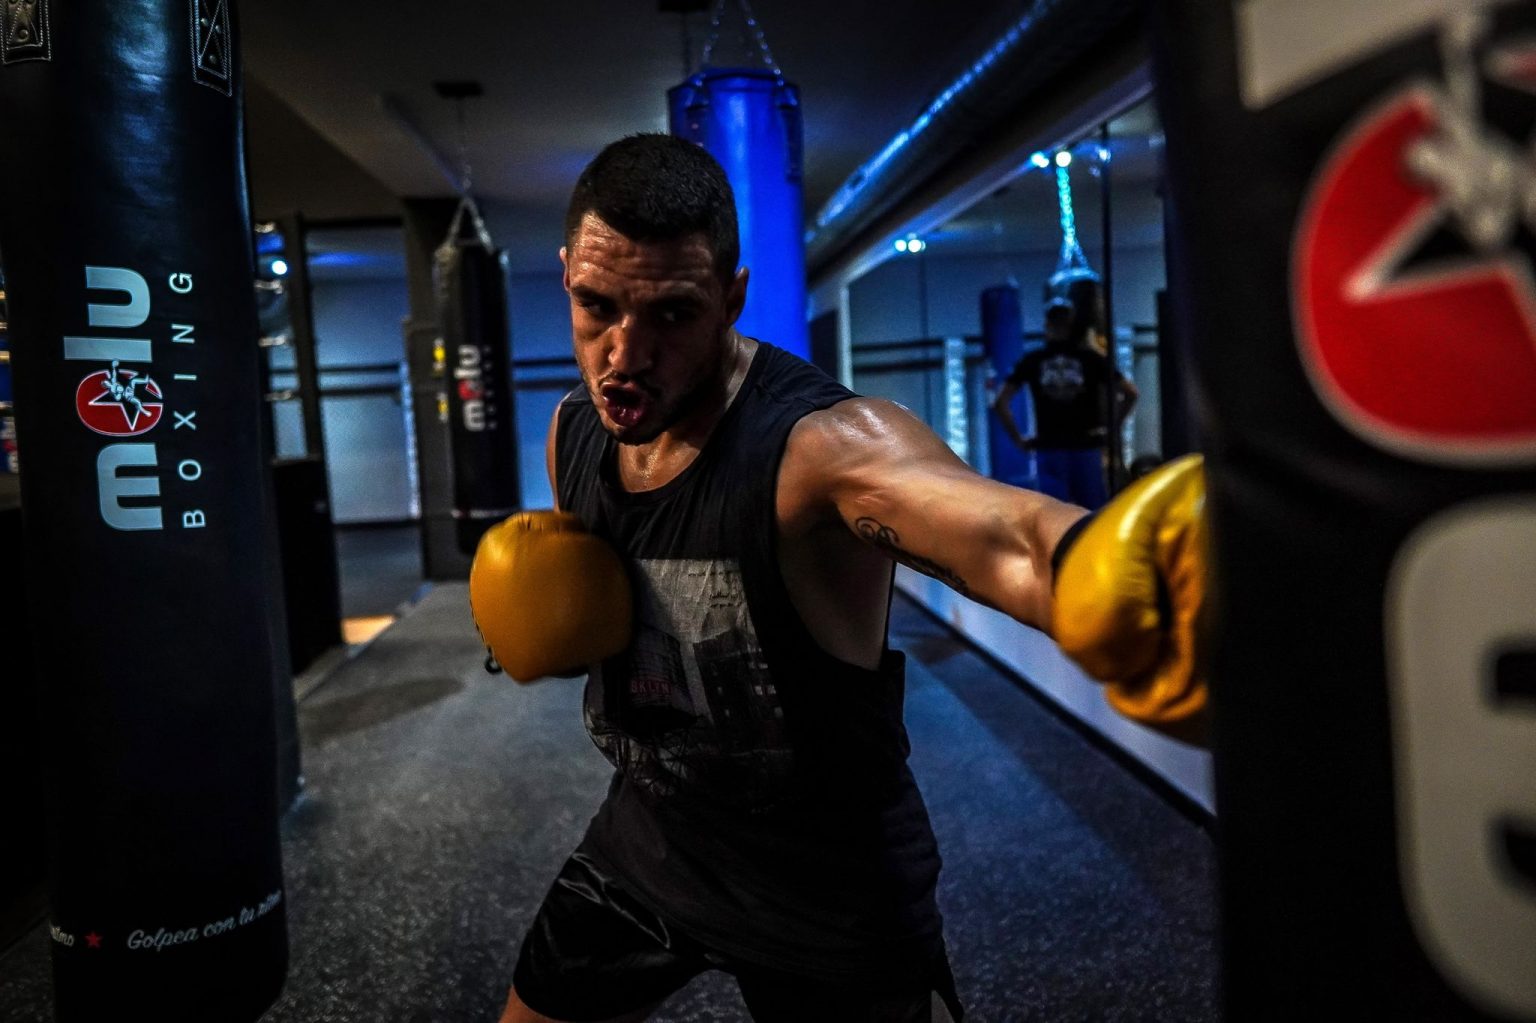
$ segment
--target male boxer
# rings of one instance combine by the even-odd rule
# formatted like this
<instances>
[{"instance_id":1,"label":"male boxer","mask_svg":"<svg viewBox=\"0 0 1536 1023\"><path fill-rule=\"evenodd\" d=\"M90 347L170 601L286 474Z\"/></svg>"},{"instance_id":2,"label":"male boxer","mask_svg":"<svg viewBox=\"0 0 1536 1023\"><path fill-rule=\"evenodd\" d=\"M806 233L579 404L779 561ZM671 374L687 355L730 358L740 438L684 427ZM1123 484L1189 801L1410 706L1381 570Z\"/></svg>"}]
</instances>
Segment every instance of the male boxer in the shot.
<instances>
[{"instance_id":1,"label":"male boxer","mask_svg":"<svg viewBox=\"0 0 1536 1023\"><path fill-rule=\"evenodd\" d=\"M522 945L502 1022L640 1020L699 971L715 968L733 973L755 1021L920 1021L961 1019L934 898L940 856L910 769L902 721L903 657L885 645L894 561L907 564L1041 629L1053 622L1052 555L1083 524L1083 509L981 478L898 404L856 396L798 358L732 329L747 297L731 190L718 164L700 147L665 135L639 135L611 144L583 171L570 200L561 255L583 385L562 400L551 426L546 457L560 511L513 517L485 537L470 581L475 617L497 659L522 681L591 665L584 705L589 734L617 768L607 797L553 885ZM1123 537L1142 529L1145 550L1153 547L1171 507L1191 502L1188 470L1177 485L1154 481L1129 515L1112 509L1080 537L1084 593L1106 574L1115 599L1083 597L1085 645L1106 647L1095 628L1130 634L1164 661L1155 570L1119 573ZM1187 657L1176 681L1116 660L1141 654L1112 641L1107 656L1145 717L1176 727L1199 714ZM1199 590L1177 580L1169 588L1185 626Z\"/></svg>"}]
</instances>

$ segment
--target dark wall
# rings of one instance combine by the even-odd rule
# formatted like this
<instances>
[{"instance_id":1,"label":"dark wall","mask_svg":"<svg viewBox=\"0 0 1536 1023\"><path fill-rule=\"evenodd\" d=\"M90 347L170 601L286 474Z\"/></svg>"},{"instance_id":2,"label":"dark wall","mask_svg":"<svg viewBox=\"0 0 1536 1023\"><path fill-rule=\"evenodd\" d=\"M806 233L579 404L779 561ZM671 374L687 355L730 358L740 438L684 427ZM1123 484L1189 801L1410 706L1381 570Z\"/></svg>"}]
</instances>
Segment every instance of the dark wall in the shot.
<instances>
[{"instance_id":1,"label":"dark wall","mask_svg":"<svg viewBox=\"0 0 1536 1023\"><path fill-rule=\"evenodd\" d=\"M271 219L287 213L300 212L310 219L338 219L400 215L398 200L374 178L336 148L257 80L246 76L247 161L253 213L256 220Z\"/></svg>"}]
</instances>

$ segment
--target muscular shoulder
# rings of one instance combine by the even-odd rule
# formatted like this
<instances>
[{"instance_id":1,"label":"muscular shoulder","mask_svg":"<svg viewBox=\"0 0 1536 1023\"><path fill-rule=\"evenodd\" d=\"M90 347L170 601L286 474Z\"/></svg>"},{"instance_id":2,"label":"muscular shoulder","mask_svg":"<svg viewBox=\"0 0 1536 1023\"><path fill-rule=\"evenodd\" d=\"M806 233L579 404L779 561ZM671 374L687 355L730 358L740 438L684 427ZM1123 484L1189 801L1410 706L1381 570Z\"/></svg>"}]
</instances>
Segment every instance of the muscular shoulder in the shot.
<instances>
[{"instance_id":1,"label":"muscular shoulder","mask_svg":"<svg viewBox=\"0 0 1536 1023\"><path fill-rule=\"evenodd\" d=\"M804 416L792 427L780 465L776 498L781 529L793 534L837 518L835 498L837 479L874 447L892 419L903 411L888 400L856 397Z\"/></svg>"},{"instance_id":2,"label":"muscular shoulder","mask_svg":"<svg viewBox=\"0 0 1536 1023\"><path fill-rule=\"evenodd\" d=\"M791 430L786 451L786 459L809 455L818 457L859 449L862 445L876 441L899 423L913 417L900 405L884 398L853 397L802 417Z\"/></svg>"},{"instance_id":3,"label":"muscular shoulder","mask_svg":"<svg viewBox=\"0 0 1536 1023\"><path fill-rule=\"evenodd\" d=\"M791 430L780 467L777 491L777 505L781 529L792 533L799 529L808 529L838 517L837 502L850 491L879 485L891 466L908 454L922 453L934 437L925 425L899 404L885 399L856 397L802 417Z\"/></svg>"}]
</instances>

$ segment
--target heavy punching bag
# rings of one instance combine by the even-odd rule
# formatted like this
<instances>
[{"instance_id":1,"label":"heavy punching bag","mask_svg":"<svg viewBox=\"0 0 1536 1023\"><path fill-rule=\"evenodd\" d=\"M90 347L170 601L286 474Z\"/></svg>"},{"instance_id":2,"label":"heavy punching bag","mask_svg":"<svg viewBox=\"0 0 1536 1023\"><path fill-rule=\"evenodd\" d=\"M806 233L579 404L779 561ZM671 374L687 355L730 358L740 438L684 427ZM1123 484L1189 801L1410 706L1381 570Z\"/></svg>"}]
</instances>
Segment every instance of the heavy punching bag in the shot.
<instances>
[{"instance_id":1,"label":"heavy punching bag","mask_svg":"<svg viewBox=\"0 0 1536 1023\"><path fill-rule=\"evenodd\" d=\"M809 360L810 339L807 315L802 187L803 125L798 88L774 69L731 69L707 67L668 92L671 134L699 143L721 163L736 198L742 263L750 272L747 303L736 325L743 334L764 339Z\"/></svg>"},{"instance_id":2,"label":"heavy punching bag","mask_svg":"<svg viewBox=\"0 0 1536 1023\"><path fill-rule=\"evenodd\" d=\"M50 916L57 1018L251 1021L273 1002L285 981L287 949L276 805L272 644L267 618L264 468L260 462L258 358L252 239L242 152L240 71L229 0L37 0L5 4L0 69L0 250L5 260L27 554L26 598L35 650L47 799Z\"/></svg>"},{"instance_id":3,"label":"heavy punching bag","mask_svg":"<svg viewBox=\"0 0 1536 1023\"><path fill-rule=\"evenodd\" d=\"M1217 618L1210 633L1222 884L1226 1019L1536 1020L1536 306L1532 285L1536 182L1530 143L1536 119L1536 4L1439 0L1304 4L1280 0L1160 0L1156 40L1182 312L1189 317L1207 453Z\"/></svg>"},{"instance_id":4,"label":"heavy punching bag","mask_svg":"<svg viewBox=\"0 0 1536 1023\"><path fill-rule=\"evenodd\" d=\"M1047 281L1043 290L1044 301L1047 306L1057 301L1069 303L1073 311L1071 337L1085 339L1091 344L1102 347L1107 344L1107 327L1102 279L1095 271L1084 269L1070 269L1054 273Z\"/></svg>"},{"instance_id":5,"label":"heavy punching bag","mask_svg":"<svg viewBox=\"0 0 1536 1023\"><path fill-rule=\"evenodd\" d=\"M466 554L473 554L483 533L520 507L520 485L515 433L515 411L511 375L506 279L503 253L494 247L476 205L467 196L458 208L446 238L434 253L434 285L446 356L452 379L448 388L450 450L453 473L453 509L458 547Z\"/></svg>"}]
</instances>

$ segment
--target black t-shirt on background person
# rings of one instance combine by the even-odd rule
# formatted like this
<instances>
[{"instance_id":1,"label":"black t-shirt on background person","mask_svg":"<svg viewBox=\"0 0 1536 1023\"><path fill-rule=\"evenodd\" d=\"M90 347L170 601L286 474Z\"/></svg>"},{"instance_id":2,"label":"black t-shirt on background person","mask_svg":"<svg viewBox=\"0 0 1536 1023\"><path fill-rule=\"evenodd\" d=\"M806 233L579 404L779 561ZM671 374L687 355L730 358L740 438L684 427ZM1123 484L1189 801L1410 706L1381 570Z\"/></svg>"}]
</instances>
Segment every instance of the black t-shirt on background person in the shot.
<instances>
[{"instance_id":1,"label":"black t-shirt on background person","mask_svg":"<svg viewBox=\"0 0 1536 1023\"><path fill-rule=\"evenodd\" d=\"M1103 445L1108 421L1108 384L1121 376L1106 355L1086 343L1041 346L1024 352L1006 379L1015 389L1028 387L1034 410L1036 443L1038 447L1052 449L1086 449Z\"/></svg>"}]
</instances>

